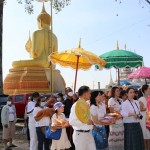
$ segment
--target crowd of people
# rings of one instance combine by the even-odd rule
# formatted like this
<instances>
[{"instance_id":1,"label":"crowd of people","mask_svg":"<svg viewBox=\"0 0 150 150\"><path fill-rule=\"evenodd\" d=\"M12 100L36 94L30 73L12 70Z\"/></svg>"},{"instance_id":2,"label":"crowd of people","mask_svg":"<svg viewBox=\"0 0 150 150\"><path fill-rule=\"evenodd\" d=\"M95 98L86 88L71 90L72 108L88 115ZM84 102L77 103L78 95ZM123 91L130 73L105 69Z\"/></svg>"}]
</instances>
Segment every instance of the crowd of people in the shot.
<instances>
[{"instance_id":1,"label":"crowd of people","mask_svg":"<svg viewBox=\"0 0 150 150\"><path fill-rule=\"evenodd\" d=\"M105 91L96 90L92 92L88 86L84 86L80 87L77 93L73 93L72 88L66 88L65 94L59 93L50 95L48 98L36 92L32 94L32 96L28 98L28 102L25 111L25 127L27 128L26 132L29 143L30 150L150 150L150 130L147 126L146 121L148 108L147 110L149 95L150 97L150 89L149 85L143 85L138 91L131 87L124 89L120 87L110 87ZM3 107L1 115L2 119L3 129L3 138L5 146L5 149L10 150L8 149L16 146L12 144L15 133L15 124L17 119L16 114L15 106L13 105L11 97L8 97L7 104ZM46 133L46 127L49 127L51 132L55 133L55 136L60 134L59 139L51 138L47 138ZM7 145L9 141L10 145Z\"/></svg>"}]
</instances>

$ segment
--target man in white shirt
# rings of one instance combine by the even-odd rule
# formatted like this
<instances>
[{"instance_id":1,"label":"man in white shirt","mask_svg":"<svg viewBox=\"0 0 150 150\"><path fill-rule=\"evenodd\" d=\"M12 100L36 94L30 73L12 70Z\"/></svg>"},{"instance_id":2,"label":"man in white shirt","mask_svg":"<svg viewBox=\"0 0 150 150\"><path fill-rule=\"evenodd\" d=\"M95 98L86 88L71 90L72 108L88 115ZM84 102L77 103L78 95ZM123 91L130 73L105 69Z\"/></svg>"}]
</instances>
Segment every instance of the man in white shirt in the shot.
<instances>
[{"instance_id":1,"label":"man in white shirt","mask_svg":"<svg viewBox=\"0 0 150 150\"><path fill-rule=\"evenodd\" d=\"M30 139L30 150L37 150L38 141L37 139L36 128L35 124L36 124L33 114L33 111L35 107L36 102L40 95L38 95L40 94L36 92L32 94L33 100L34 101L30 101L27 105L27 114L29 117L29 122L28 127L29 125Z\"/></svg>"},{"instance_id":2,"label":"man in white shirt","mask_svg":"<svg viewBox=\"0 0 150 150\"><path fill-rule=\"evenodd\" d=\"M14 105L12 103L12 97L9 96L7 100L7 104L3 107L1 114L1 119L3 127L3 138L5 146L5 149L11 149L13 147L18 147L14 145L13 146L12 142L14 138L15 134L15 125L17 118L16 113L16 109ZM10 142L10 146L8 147L7 148L7 143Z\"/></svg>"},{"instance_id":3,"label":"man in white shirt","mask_svg":"<svg viewBox=\"0 0 150 150\"><path fill-rule=\"evenodd\" d=\"M78 90L79 100L72 106L71 111L71 113L69 118L69 122L72 126L74 130L73 137L73 141L75 145L76 150L96 150L96 148L93 136L92 135L93 123L90 118L90 109L86 102L86 101L90 99L90 91L89 87L85 86L81 86L83 87L80 87L79 92ZM84 112L86 109L86 112L82 114L81 114L83 119L80 118L78 113L77 110L82 110L79 112ZM82 106L80 106L80 102L81 104ZM82 107L84 105L85 108ZM79 109L76 107L80 107ZM83 116L85 115L86 117Z\"/></svg>"}]
</instances>

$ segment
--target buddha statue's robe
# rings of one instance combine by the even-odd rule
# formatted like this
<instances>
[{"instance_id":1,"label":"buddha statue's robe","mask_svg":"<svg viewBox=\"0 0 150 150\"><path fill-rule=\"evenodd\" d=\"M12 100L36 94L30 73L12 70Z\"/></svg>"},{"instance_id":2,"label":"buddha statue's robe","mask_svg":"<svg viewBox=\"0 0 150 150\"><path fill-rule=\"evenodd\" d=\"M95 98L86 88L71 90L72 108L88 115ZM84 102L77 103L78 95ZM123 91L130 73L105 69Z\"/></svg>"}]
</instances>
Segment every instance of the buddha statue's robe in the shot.
<instances>
[{"instance_id":1,"label":"buddha statue's robe","mask_svg":"<svg viewBox=\"0 0 150 150\"><path fill-rule=\"evenodd\" d=\"M51 52L57 52L58 50L58 44L57 37L53 34L51 34L51 30L46 28L43 28L43 29L35 31L33 34L32 39L32 48L30 52L30 57L33 59L27 60L14 61L12 64L13 68L28 67L43 67L45 68L50 67L50 63L49 62L48 57L51 53ZM52 51L51 50L51 35L52 37Z\"/></svg>"}]
</instances>

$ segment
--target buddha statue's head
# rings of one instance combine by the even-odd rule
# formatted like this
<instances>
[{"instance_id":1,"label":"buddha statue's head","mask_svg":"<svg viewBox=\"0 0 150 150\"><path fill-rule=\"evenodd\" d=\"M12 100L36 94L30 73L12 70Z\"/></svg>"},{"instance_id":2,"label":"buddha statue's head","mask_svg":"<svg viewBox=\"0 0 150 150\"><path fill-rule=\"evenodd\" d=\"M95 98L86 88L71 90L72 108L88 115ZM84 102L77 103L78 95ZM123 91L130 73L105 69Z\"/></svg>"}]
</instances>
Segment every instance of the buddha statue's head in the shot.
<instances>
[{"instance_id":1,"label":"buddha statue's head","mask_svg":"<svg viewBox=\"0 0 150 150\"><path fill-rule=\"evenodd\" d=\"M43 3L43 7L41 12L37 18L39 30L40 29L47 27L51 25L51 16L46 12L44 4Z\"/></svg>"}]
</instances>

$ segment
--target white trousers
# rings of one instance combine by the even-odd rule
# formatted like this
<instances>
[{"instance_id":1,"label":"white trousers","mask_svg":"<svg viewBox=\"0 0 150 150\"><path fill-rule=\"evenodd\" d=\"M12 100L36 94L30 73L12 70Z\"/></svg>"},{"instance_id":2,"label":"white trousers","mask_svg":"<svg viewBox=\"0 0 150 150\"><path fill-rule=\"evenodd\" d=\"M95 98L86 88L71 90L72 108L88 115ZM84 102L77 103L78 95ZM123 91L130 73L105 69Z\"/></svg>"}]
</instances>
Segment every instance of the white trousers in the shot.
<instances>
[{"instance_id":1,"label":"white trousers","mask_svg":"<svg viewBox=\"0 0 150 150\"><path fill-rule=\"evenodd\" d=\"M29 123L29 127L30 137L30 150L37 150L38 148L38 142L37 137L36 128L34 123L32 124L33 123Z\"/></svg>"},{"instance_id":2,"label":"white trousers","mask_svg":"<svg viewBox=\"0 0 150 150\"><path fill-rule=\"evenodd\" d=\"M76 150L96 150L95 142L91 132L87 133L85 133L74 131L73 136L73 140L75 147Z\"/></svg>"}]
</instances>

